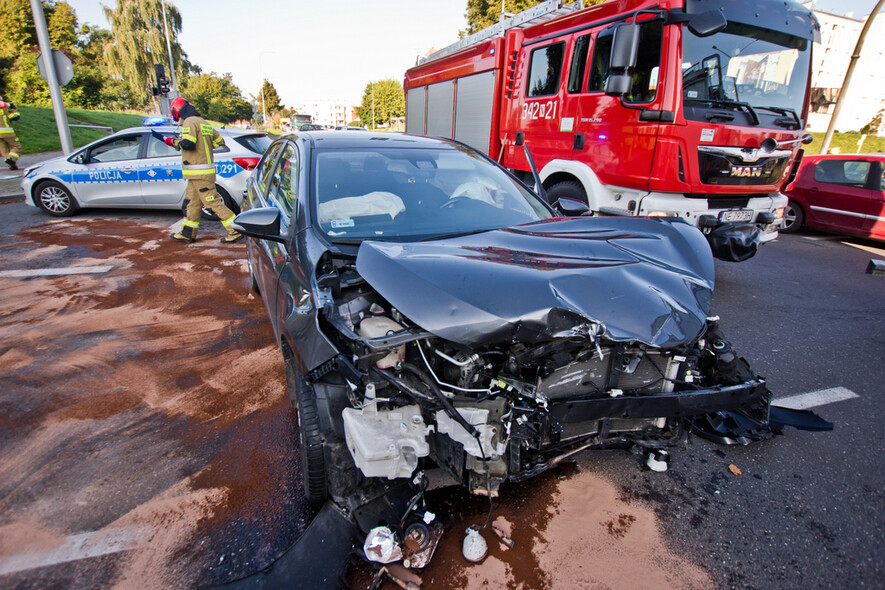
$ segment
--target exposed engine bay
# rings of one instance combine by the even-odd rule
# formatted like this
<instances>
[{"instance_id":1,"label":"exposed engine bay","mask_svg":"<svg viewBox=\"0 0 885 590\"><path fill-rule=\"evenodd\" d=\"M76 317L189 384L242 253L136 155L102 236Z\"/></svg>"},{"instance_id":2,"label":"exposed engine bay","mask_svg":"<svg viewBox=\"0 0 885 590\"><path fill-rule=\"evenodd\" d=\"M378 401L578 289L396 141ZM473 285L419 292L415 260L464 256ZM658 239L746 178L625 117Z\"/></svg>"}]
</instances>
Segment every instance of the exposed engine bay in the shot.
<instances>
[{"instance_id":1,"label":"exposed engine bay","mask_svg":"<svg viewBox=\"0 0 885 590\"><path fill-rule=\"evenodd\" d=\"M766 422L770 397L763 380L755 376L719 331L716 319L708 319L700 336L686 345L664 350L639 343L605 341L601 326L590 323L582 330L528 345L521 342L471 349L437 338L412 323L354 274L332 317L348 338L360 383L348 382L349 406L341 411L347 446L363 477L410 478L426 457L474 493L495 494L503 480L520 481L543 471L578 450L620 444L634 444L656 448L681 441L696 415L723 409L741 410L758 422Z\"/></svg>"}]
</instances>

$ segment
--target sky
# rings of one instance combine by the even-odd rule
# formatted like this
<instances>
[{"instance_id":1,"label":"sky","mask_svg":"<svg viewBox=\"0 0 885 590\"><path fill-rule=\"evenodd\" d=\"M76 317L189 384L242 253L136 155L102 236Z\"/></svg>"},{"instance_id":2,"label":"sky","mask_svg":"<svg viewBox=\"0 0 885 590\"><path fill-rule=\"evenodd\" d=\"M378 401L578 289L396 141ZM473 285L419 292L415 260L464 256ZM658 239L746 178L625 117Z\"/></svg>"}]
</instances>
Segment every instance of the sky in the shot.
<instances>
[{"instance_id":1,"label":"sky","mask_svg":"<svg viewBox=\"0 0 885 590\"><path fill-rule=\"evenodd\" d=\"M405 71L433 46L442 47L458 40L458 31L468 28L465 16L467 0L247 0L235 2L228 0L171 0L182 14L182 30L179 40L190 61L206 72L229 73L246 98L258 94L262 79L266 78L274 85L286 107L325 98L359 105L367 83L389 78L401 81ZM861 18L872 10L877 0L815 0L815 10ZM117 0L66 0L76 11L80 23L109 27L101 5L114 6Z\"/></svg>"},{"instance_id":2,"label":"sky","mask_svg":"<svg viewBox=\"0 0 885 590\"><path fill-rule=\"evenodd\" d=\"M370 82L390 78L401 81L406 70L415 64L416 58L434 46L442 47L458 40L458 32L467 28L465 0L250 0L234 2L227 0L170 0L182 14L182 30L179 40L190 61L206 72L229 73L246 98L258 94L262 79L267 78L274 86L286 107L324 98L356 105L360 103L364 89ZM76 11L79 22L109 28L101 5L116 6L116 0L66 0Z\"/></svg>"}]
</instances>

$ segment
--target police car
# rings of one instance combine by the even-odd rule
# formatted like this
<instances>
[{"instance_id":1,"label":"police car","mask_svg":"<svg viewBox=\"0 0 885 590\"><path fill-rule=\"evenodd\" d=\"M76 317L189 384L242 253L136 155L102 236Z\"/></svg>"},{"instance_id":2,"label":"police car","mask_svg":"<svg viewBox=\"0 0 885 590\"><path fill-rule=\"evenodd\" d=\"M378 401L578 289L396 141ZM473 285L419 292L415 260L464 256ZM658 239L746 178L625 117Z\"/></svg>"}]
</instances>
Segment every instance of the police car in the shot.
<instances>
[{"instance_id":1,"label":"police car","mask_svg":"<svg viewBox=\"0 0 885 590\"><path fill-rule=\"evenodd\" d=\"M47 160L25 170L21 185L29 205L38 207L50 215L60 217L73 215L78 209L90 207L171 209L186 209L185 196L186 182L182 176L180 152L164 143L164 138L179 135L180 128L164 118L147 118L144 126L125 129L89 144L70 155ZM230 209L239 214L246 180L271 141L265 134L231 128L218 128L225 145L215 150L216 184L219 194ZM204 208L204 216L211 218L215 215Z\"/></svg>"}]
</instances>

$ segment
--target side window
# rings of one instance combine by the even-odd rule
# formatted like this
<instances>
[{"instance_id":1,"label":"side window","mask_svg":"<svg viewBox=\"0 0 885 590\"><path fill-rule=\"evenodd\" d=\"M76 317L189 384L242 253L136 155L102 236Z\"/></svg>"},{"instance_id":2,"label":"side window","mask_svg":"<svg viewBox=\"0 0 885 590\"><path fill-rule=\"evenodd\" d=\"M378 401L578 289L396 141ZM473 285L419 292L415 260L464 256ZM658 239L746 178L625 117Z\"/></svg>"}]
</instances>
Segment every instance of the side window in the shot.
<instances>
[{"instance_id":1,"label":"side window","mask_svg":"<svg viewBox=\"0 0 885 590\"><path fill-rule=\"evenodd\" d=\"M288 220L292 216L297 200L299 160L297 149L294 144L287 142L281 157L280 162L270 180L267 191L268 200L282 211L284 219Z\"/></svg>"},{"instance_id":2,"label":"side window","mask_svg":"<svg viewBox=\"0 0 885 590\"><path fill-rule=\"evenodd\" d=\"M93 147L90 151L90 162L110 162L132 160L138 158L142 137L139 133L138 135L129 135L117 138L106 143Z\"/></svg>"},{"instance_id":3,"label":"side window","mask_svg":"<svg viewBox=\"0 0 885 590\"><path fill-rule=\"evenodd\" d=\"M165 144L162 140L152 134L147 136L148 145L147 149L146 158L152 158L178 156L179 152L174 148ZM162 137L171 137L171 134L163 134Z\"/></svg>"},{"instance_id":4,"label":"side window","mask_svg":"<svg viewBox=\"0 0 885 590\"><path fill-rule=\"evenodd\" d=\"M530 58L529 69L529 83L527 89L527 97L533 97L555 95L558 91L562 70L565 46L564 42L554 44L533 50Z\"/></svg>"},{"instance_id":5,"label":"side window","mask_svg":"<svg viewBox=\"0 0 885 590\"><path fill-rule=\"evenodd\" d=\"M865 187L868 174L872 163L865 161L837 160L821 160L816 165L814 171L814 179L819 182L861 188Z\"/></svg>"},{"instance_id":6,"label":"side window","mask_svg":"<svg viewBox=\"0 0 885 590\"><path fill-rule=\"evenodd\" d=\"M590 35L580 37L576 40L573 51L569 75L568 88L568 93L580 93L582 88L587 61L590 43Z\"/></svg>"},{"instance_id":7,"label":"side window","mask_svg":"<svg viewBox=\"0 0 885 590\"><path fill-rule=\"evenodd\" d=\"M604 91L605 81L609 74L613 35L611 29L603 32L597 36L592 57L587 88L587 92L600 92Z\"/></svg>"},{"instance_id":8,"label":"side window","mask_svg":"<svg viewBox=\"0 0 885 590\"><path fill-rule=\"evenodd\" d=\"M282 146L282 142L271 147L259 164L254 173L255 177L259 179L258 183L262 191L266 188L271 175L275 166L276 160Z\"/></svg>"},{"instance_id":9,"label":"side window","mask_svg":"<svg viewBox=\"0 0 885 590\"><path fill-rule=\"evenodd\" d=\"M636 103L650 102L655 98L659 79L663 36L663 24L659 21L647 21L640 24L640 36L637 63L632 74L633 82L631 95L625 98L625 102ZM596 41L593 54L587 88L588 92L604 92L606 78L609 74L613 36L613 30L609 29L599 34Z\"/></svg>"},{"instance_id":10,"label":"side window","mask_svg":"<svg viewBox=\"0 0 885 590\"><path fill-rule=\"evenodd\" d=\"M648 21L640 24L640 38L637 64L633 71L633 82L631 96L626 98L626 102L641 103L649 102L655 99L657 89L660 70L663 36L663 23L659 21Z\"/></svg>"}]
</instances>

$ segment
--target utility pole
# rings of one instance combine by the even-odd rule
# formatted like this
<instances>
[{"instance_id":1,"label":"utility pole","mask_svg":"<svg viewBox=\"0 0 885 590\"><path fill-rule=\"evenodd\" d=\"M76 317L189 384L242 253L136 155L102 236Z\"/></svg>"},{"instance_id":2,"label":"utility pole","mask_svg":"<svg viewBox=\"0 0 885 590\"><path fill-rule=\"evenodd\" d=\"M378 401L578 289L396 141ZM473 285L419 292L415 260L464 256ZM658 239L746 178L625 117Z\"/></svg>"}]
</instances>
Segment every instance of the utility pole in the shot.
<instances>
[{"instance_id":1,"label":"utility pole","mask_svg":"<svg viewBox=\"0 0 885 590\"><path fill-rule=\"evenodd\" d=\"M30 0L31 8L44 67L62 150L66 155L72 152L73 148L67 118L54 61L49 35L41 0Z\"/></svg>"},{"instance_id":2,"label":"utility pole","mask_svg":"<svg viewBox=\"0 0 885 590\"><path fill-rule=\"evenodd\" d=\"M179 94L178 92L177 81L171 47L168 25L167 21L166 6L165 0L162 3L162 7L164 26L164 30L166 41L169 60L169 68L172 84L172 94L175 95L169 98L177 97Z\"/></svg>"},{"instance_id":3,"label":"utility pole","mask_svg":"<svg viewBox=\"0 0 885 590\"><path fill-rule=\"evenodd\" d=\"M885 0L878 0L877 4L868 17L861 31L844 78L839 95L834 108L829 125L821 146L820 154L826 154L829 148L834 133L837 120L839 114L843 103L843 99L849 87L854 69L861 54L861 51L867 34L879 12L885 3Z\"/></svg>"}]
</instances>

